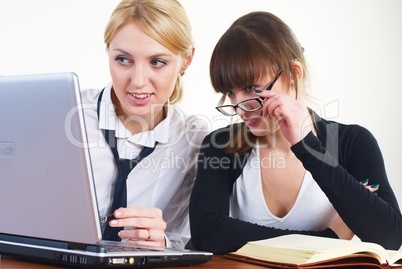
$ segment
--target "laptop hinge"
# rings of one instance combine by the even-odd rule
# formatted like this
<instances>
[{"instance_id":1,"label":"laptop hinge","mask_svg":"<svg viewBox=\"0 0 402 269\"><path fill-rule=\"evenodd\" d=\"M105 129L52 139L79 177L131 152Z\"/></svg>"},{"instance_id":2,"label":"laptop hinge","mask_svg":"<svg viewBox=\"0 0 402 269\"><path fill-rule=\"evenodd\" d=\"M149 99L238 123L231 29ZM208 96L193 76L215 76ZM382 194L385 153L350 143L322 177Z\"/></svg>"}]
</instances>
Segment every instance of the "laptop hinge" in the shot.
<instances>
[{"instance_id":1,"label":"laptop hinge","mask_svg":"<svg viewBox=\"0 0 402 269\"><path fill-rule=\"evenodd\" d=\"M11 242L30 245L37 246L41 246L62 249L66 249L77 250L88 251L92 252L105 253L106 251L104 247L96 245L91 245L80 243L75 243L60 241L51 240L36 238L22 236L18 235L4 234L0 233L0 241Z\"/></svg>"}]
</instances>

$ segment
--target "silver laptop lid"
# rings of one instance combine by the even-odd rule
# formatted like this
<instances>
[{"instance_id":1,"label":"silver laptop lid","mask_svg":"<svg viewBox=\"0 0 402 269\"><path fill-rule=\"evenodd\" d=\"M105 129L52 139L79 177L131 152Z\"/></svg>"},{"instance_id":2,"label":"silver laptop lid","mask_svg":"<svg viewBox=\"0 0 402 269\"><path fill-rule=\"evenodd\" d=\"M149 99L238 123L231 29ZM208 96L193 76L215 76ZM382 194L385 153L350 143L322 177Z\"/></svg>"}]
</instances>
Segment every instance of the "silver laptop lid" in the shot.
<instances>
[{"instance_id":1,"label":"silver laptop lid","mask_svg":"<svg viewBox=\"0 0 402 269\"><path fill-rule=\"evenodd\" d=\"M72 242L93 244L101 240L101 234L91 166L88 150L84 147L87 140L81 103L79 85L77 77L74 73L57 73L50 74L14 76L0 77L0 233L19 235Z\"/></svg>"}]
</instances>

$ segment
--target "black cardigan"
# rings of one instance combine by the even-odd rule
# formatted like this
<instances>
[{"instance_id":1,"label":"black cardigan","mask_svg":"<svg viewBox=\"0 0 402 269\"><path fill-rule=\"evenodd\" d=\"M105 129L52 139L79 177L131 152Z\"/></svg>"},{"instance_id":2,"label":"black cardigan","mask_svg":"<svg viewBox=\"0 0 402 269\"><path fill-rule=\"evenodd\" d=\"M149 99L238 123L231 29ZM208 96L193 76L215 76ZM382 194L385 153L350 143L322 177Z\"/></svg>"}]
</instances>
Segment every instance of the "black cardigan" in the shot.
<instances>
[{"instance_id":1,"label":"black cardigan","mask_svg":"<svg viewBox=\"0 0 402 269\"><path fill-rule=\"evenodd\" d=\"M379 244L388 249L398 249L402 243L402 219L400 210L395 196L387 178L383 158L376 140L369 131L359 125L345 125L322 119L314 114L317 127L317 136L310 132L304 139L290 148L310 173L349 228L363 241L374 242ZM217 130L205 137L198 161L198 168L197 177L190 200L190 225L193 245L195 249L213 252L219 254L235 251L249 241L265 239L285 234L298 233L337 238L335 233L329 228L322 231L305 231L285 230L268 227L243 221L229 217L229 200L234 182L240 174L244 165L244 156L236 156L226 153L224 147L218 146L228 142L229 128L225 127ZM369 178L369 184L380 184L379 190L374 193L369 192L359 181Z\"/></svg>"}]
</instances>

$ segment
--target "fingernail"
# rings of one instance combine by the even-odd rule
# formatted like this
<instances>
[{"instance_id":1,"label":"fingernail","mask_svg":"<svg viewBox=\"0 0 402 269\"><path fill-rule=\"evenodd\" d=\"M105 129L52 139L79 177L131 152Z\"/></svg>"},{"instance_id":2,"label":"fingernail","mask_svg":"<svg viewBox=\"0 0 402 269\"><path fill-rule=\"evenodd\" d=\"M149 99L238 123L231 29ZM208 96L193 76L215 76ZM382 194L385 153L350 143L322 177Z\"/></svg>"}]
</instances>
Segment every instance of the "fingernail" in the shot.
<instances>
[{"instance_id":1,"label":"fingernail","mask_svg":"<svg viewBox=\"0 0 402 269\"><path fill-rule=\"evenodd\" d=\"M359 182L361 183L362 184L368 183L369 179L368 178Z\"/></svg>"},{"instance_id":2,"label":"fingernail","mask_svg":"<svg viewBox=\"0 0 402 269\"><path fill-rule=\"evenodd\" d=\"M258 93L262 93L262 90L256 89L255 92Z\"/></svg>"},{"instance_id":3,"label":"fingernail","mask_svg":"<svg viewBox=\"0 0 402 269\"><path fill-rule=\"evenodd\" d=\"M370 186L370 187L374 189L379 188L379 184L374 184Z\"/></svg>"},{"instance_id":4,"label":"fingernail","mask_svg":"<svg viewBox=\"0 0 402 269\"><path fill-rule=\"evenodd\" d=\"M115 214L116 217L119 217L123 215L123 213L121 211L117 211Z\"/></svg>"},{"instance_id":5,"label":"fingernail","mask_svg":"<svg viewBox=\"0 0 402 269\"><path fill-rule=\"evenodd\" d=\"M110 225L117 225L118 224L118 220L112 220L111 222L110 220Z\"/></svg>"}]
</instances>

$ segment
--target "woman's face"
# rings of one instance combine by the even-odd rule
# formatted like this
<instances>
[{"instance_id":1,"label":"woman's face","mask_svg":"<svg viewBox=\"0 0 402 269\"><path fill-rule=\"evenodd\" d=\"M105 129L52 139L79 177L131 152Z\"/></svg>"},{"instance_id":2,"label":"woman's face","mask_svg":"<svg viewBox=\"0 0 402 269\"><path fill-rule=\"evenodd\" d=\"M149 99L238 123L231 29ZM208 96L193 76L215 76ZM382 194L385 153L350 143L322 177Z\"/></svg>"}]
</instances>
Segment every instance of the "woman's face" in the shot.
<instances>
[{"instance_id":1,"label":"woman's face","mask_svg":"<svg viewBox=\"0 0 402 269\"><path fill-rule=\"evenodd\" d=\"M269 119L268 116L264 117L262 108L258 110L250 112L244 111L238 107L236 110L237 113L242 119L249 128L252 133L256 136L262 136L272 134L280 128L276 119ZM241 89L234 89L228 93L228 97L233 105L239 102L252 98L259 97L255 92L256 89L265 90L269 84L272 86L271 90L274 91L283 92L281 93L287 92L283 88L284 84L280 78L280 77L273 83L272 83L275 77L267 76L259 80L253 85L249 85Z\"/></svg>"},{"instance_id":2,"label":"woman's face","mask_svg":"<svg viewBox=\"0 0 402 269\"><path fill-rule=\"evenodd\" d=\"M117 115L126 118L134 115L139 116L149 121L155 120L161 113L163 105L168 102L169 98L173 92L176 81L182 70L186 68L189 63L188 60L179 55L174 53L143 32L136 23L132 22L125 25L118 30L109 45L108 51L109 59L109 65L114 91L118 101L115 102Z\"/></svg>"}]
</instances>

